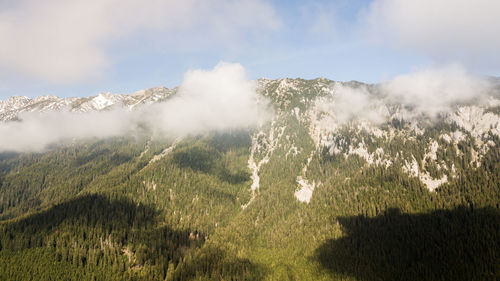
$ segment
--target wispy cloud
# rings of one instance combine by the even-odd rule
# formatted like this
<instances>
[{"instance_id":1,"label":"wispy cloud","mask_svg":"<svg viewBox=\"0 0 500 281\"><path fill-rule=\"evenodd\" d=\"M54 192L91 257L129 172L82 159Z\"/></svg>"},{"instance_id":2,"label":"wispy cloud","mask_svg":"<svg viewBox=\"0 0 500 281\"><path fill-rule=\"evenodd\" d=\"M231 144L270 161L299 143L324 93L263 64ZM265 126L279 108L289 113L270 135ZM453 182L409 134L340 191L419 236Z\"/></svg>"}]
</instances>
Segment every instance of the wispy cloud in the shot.
<instances>
[{"instance_id":1,"label":"wispy cloud","mask_svg":"<svg viewBox=\"0 0 500 281\"><path fill-rule=\"evenodd\" d=\"M221 0L185 0L181 1L169 0L144 1L136 0L50 0L46 1L28 0L8 0L0 2L0 70L17 73L56 83L69 83L99 75L108 70L111 63L107 50L112 43L122 38L138 32L149 33L154 37L169 38L169 35L182 33L201 38L210 37L212 41L226 40L230 43L234 37L249 31L258 32L262 30L279 28L280 22L272 6L262 0L245 0L241 1ZM161 41L165 44L183 44L179 37L175 37L176 41Z\"/></svg>"},{"instance_id":2,"label":"wispy cloud","mask_svg":"<svg viewBox=\"0 0 500 281\"><path fill-rule=\"evenodd\" d=\"M500 57L497 52L500 47L500 38L497 33L500 25L500 1L482 0L471 1L465 0L431 0L409 1L387 0L374 0L368 8L360 14L362 27L371 38L380 43L420 53L430 57L436 62L441 63L459 62L471 68L486 69L492 68L497 70L500 65Z\"/></svg>"}]
</instances>

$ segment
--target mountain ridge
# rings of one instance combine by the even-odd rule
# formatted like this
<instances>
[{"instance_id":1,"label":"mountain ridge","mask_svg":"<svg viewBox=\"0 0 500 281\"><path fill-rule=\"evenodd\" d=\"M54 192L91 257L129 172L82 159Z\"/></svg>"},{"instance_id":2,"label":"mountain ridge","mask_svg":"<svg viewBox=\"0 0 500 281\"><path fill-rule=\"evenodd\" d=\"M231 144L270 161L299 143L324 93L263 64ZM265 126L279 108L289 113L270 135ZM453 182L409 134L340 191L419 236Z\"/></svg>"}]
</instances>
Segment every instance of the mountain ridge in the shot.
<instances>
[{"instance_id":1,"label":"mountain ridge","mask_svg":"<svg viewBox=\"0 0 500 281\"><path fill-rule=\"evenodd\" d=\"M455 146L469 137L477 148L472 150L472 162L481 158L495 143L487 134L500 135L500 118L497 110L500 105L500 98L493 92L485 104L455 105L450 103L449 111L441 112L438 121L432 116L427 116L402 104L392 104L379 94L375 84L366 84L356 81L338 82L323 78L309 80L301 79L281 78L283 79L260 79L256 81L258 94L270 100L274 105L275 113L268 132L259 128L252 137L251 152L248 165L253 179L252 190L253 194L259 187L258 171L261 165L267 163L276 145L276 138L280 139L286 126L276 126L277 123L288 124L290 118L296 119L300 126L304 126L315 147L310 152L301 174L296 177L299 188L296 193L297 200L308 203L318 182L306 179L307 168L314 154L323 149L331 155L340 155L346 158L350 155L356 155L366 161L368 165L385 165L387 169L403 152L398 152L394 155L384 155L384 148L369 149L362 134L366 134L380 143L389 142L395 137L414 138L423 135L426 126L441 122L451 125L457 126L458 130L440 134L438 138L431 139L421 160L412 156L404 158L403 169L409 174L417 178L432 191L449 180L449 173L434 177L422 168L428 162L435 162L440 139ZM16 98L9 98L0 108L1 121L15 120L19 114L26 112L42 112L68 110L79 113L108 110L121 107L131 111L137 106L162 102L175 95L178 88L155 87L128 95L104 93L86 98L58 98L54 96L42 96L32 99L20 96L21 106L15 103ZM370 97L370 104L354 112L343 113L342 102L342 90L346 87L350 90L361 89L363 94ZM343 143L342 139L345 134L352 134L359 141L352 144ZM300 149L291 141L289 150L285 156L295 156ZM270 147L262 148L257 143L257 138L266 138ZM456 170L454 166L442 164L436 168L452 171ZM399 123L400 130L384 125L386 122ZM260 153L266 155L263 159L252 159ZM381 115L383 120L373 120L372 115ZM357 95L357 92L348 92L343 96ZM355 102L346 106L356 106ZM9 105L14 108L9 111Z\"/></svg>"},{"instance_id":2,"label":"mountain ridge","mask_svg":"<svg viewBox=\"0 0 500 281\"><path fill-rule=\"evenodd\" d=\"M145 90L140 90L133 94L113 94L109 92L104 92L93 96L80 98L76 97L62 98L52 95L47 95L30 98L23 96L14 96L10 97L4 101L0 101L0 121L4 121L14 120L21 112L36 112L57 111L84 112L106 110L117 106L131 109L141 104L149 104L161 101L166 99L175 92L177 88L170 89L163 87L156 87Z\"/></svg>"},{"instance_id":3,"label":"mountain ridge","mask_svg":"<svg viewBox=\"0 0 500 281\"><path fill-rule=\"evenodd\" d=\"M145 134L83 139L53 145L42 151L9 153L0 151L0 259L0 275L8 279L23 279L21 268L41 276L79 276L83 279L164 280L379 280L409 272L405 280L440 280L440 276L462 277L466 279L496 280L500 275L492 266L499 263L498 245L486 241L497 241L500 194L500 126L496 92L490 98L443 103L437 108L443 111L435 115L433 110L394 101L392 96L374 90L372 85L336 82L327 79L258 80L258 97L268 101L273 113L268 121L252 127L178 136ZM461 270L447 267L441 256L449 257ZM404 258L405 265L395 266L394 255ZM50 222L53 227L49 230L38 221ZM454 245L442 246L448 236ZM424 238L412 239L415 232ZM471 251L478 247L492 250ZM124 219L113 221L114 214ZM423 262L421 256L428 257L430 262ZM450 229L461 233L457 238ZM474 240L466 233L474 233Z\"/></svg>"}]
</instances>

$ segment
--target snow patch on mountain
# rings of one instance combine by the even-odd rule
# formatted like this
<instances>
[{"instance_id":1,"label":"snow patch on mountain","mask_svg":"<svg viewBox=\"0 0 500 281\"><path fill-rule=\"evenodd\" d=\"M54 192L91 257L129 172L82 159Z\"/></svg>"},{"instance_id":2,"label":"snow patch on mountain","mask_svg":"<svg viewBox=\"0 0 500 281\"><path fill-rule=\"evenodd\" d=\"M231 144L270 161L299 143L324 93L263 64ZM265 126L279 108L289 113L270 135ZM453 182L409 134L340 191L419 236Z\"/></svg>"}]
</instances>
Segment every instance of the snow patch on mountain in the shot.
<instances>
[{"instance_id":1,"label":"snow patch on mountain","mask_svg":"<svg viewBox=\"0 0 500 281\"><path fill-rule=\"evenodd\" d=\"M148 165L160 160L169 154L175 149L178 144L182 139L183 138L177 138L170 146L166 148L160 153L156 155L149 161Z\"/></svg>"},{"instance_id":2,"label":"snow patch on mountain","mask_svg":"<svg viewBox=\"0 0 500 281\"><path fill-rule=\"evenodd\" d=\"M119 101L120 100L119 98L115 98L111 93L102 93L94 97L90 102L91 106L96 110L101 110L105 108L113 105Z\"/></svg>"},{"instance_id":3,"label":"snow patch on mountain","mask_svg":"<svg viewBox=\"0 0 500 281\"><path fill-rule=\"evenodd\" d=\"M0 123L17 119L23 112L53 112L57 111L78 112L85 112L100 111L115 107L131 109L139 105L155 103L166 99L176 92L176 88L172 89L168 89L164 87L156 87L146 90L141 90L131 95L125 94L114 94L107 92L99 94L95 96L80 98L71 97L69 98L62 98L52 95L46 95L37 97L33 99L25 96L13 96L4 101L0 100Z\"/></svg>"},{"instance_id":4,"label":"snow patch on mountain","mask_svg":"<svg viewBox=\"0 0 500 281\"><path fill-rule=\"evenodd\" d=\"M150 160L147 165L142 168L141 171L145 170L148 167L154 163L160 160L168 155L175 149L182 139L181 137L175 139L173 143L168 147L163 150L162 151L162 152L158 154L153 156ZM150 146L151 140L149 140L146 145L145 149L141 154L139 157L141 158L150 149Z\"/></svg>"},{"instance_id":5,"label":"snow patch on mountain","mask_svg":"<svg viewBox=\"0 0 500 281\"><path fill-rule=\"evenodd\" d=\"M271 123L271 128L267 134L262 130L259 131L252 136L252 143L250 149L250 154L248 162L248 167L251 172L251 177L252 183L250 189L252 194L250 200L246 204L242 205L242 209L245 209L253 202L260 187L260 179L259 172L261 168L264 164L268 163L273 153L278 146L278 144L284 133L286 127L282 126L277 126L275 119ZM257 154L265 155L261 158L259 160Z\"/></svg>"},{"instance_id":6,"label":"snow patch on mountain","mask_svg":"<svg viewBox=\"0 0 500 281\"><path fill-rule=\"evenodd\" d=\"M436 161L437 159L437 151L439 147L439 146L438 142L434 140L431 144L427 153L425 154L424 159L425 160L428 156L430 160Z\"/></svg>"},{"instance_id":7,"label":"snow patch on mountain","mask_svg":"<svg viewBox=\"0 0 500 281\"><path fill-rule=\"evenodd\" d=\"M443 175L442 177L438 179L434 179L429 175L425 173L421 173L418 178L419 178L422 183L431 191L433 191L440 186L448 181L447 175Z\"/></svg>"},{"instance_id":8,"label":"snow patch on mountain","mask_svg":"<svg viewBox=\"0 0 500 281\"><path fill-rule=\"evenodd\" d=\"M426 171L420 171L418 163L414 156L412 156L412 160L410 162L406 160L405 159L405 164L402 168L403 170L411 176L418 178L427 188L429 191L433 191L441 185L447 182L448 180L447 176L443 175L441 178L437 179L432 178Z\"/></svg>"},{"instance_id":9,"label":"snow patch on mountain","mask_svg":"<svg viewBox=\"0 0 500 281\"><path fill-rule=\"evenodd\" d=\"M300 189L294 193L294 195L300 202L309 203L311 199L314 190L317 184L313 181L312 183L305 179L300 176L297 177L297 182L299 185Z\"/></svg>"},{"instance_id":10,"label":"snow patch on mountain","mask_svg":"<svg viewBox=\"0 0 500 281\"><path fill-rule=\"evenodd\" d=\"M314 149L309 155L304 166L302 170L302 175L297 177L296 181L297 181L299 189L294 193L294 195L298 200L302 202L309 203L311 199L313 192L316 187L317 186L315 181L313 180L312 182L308 181L305 177L309 166L315 153ZM320 183L317 184L320 185Z\"/></svg>"}]
</instances>

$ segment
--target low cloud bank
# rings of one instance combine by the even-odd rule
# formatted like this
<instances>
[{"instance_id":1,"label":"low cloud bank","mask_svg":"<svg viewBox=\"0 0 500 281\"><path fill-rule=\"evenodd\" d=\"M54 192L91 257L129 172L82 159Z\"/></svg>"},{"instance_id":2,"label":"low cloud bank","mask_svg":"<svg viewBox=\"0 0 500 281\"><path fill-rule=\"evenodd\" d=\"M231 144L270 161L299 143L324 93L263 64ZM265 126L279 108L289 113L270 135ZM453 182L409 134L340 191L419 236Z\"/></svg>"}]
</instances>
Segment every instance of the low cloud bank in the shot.
<instances>
[{"instance_id":1,"label":"low cloud bank","mask_svg":"<svg viewBox=\"0 0 500 281\"><path fill-rule=\"evenodd\" d=\"M399 75L392 80L386 83L382 83L380 87L382 91L392 102L414 107L414 111L425 114L431 117L435 117L441 113L448 113L453 105L466 103L483 104L487 101L488 95L493 91L493 84L485 78L475 76L466 72L464 68L457 66L449 66L444 68L430 69L416 72L406 75Z\"/></svg>"},{"instance_id":2,"label":"low cloud bank","mask_svg":"<svg viewBox=\"0 0 500 281\"><path fill-rule=\"evenodd\" d=\"M166 102L143 107L133 111L118 109L102 112L76 113L67 112L27 113L20 116L21 122L0 123L0 151L41 151L51 144L74 139L97 138L103 138L133 134L146 128L156 133L175 136L202 133L215 130L235 129L252 127L264 122L270 116L266 102L258 99L256 91L256 83L247 79L245 70L240 64L220 63L212 70L194 70L186 73L184 80L176 95Z\"/></svg>"},{"instance_id":3,"label":"low cloud bank","mask_svg":"<svg viewBox=\"0 0 500 281\"><path fill-rule=\"evenodd\" d=\"M239 129L256 126L269 120L272 114L266 100L256 93L257 82L247 79L245 70L241 65L221 62L211 70L193 70L186 73L182 84L175 95L165 102L141 107L132 111L122 109L100 112L78 113L63 112L27 113L20 116L21 122L0 123L0 151L42 151L52 144L75 139L104 138L117 136L134 135L146 129L156 134L172 136L182 136L192 134L200 134L215 130ZM492 94L499 89L490 80L469 74L462 68L455 65L442 68L428 69L405 75L400 75L389 81L373 86L357 83L333 83L332 103L321 103L321 110L332 114L338 123L342 124L354 119L365 119L377 124L385 122L389 118L392 105L400 106L405 112L404 117L409 118L423 115L435 120L440 114L450 113L457 104L487 104Z\"/></svg>"},{"instance_id":4,"label":"low cloud bank","mask_svg":"<svg viewBox=\"0 0 500 281\"><path fill-rule=\"evenodd\" d=\"M400 75L389 81L377 85L370 89L365 85L353 85L346 83L334 83L332 87L334 94L333 103L327 106L336 117L338 122L344 123L353 119L361 119L368 120L376 124L384 122L389 116L388 105L400 105L404 107L409 117L425 115L433 120L442 114L449 114L457 104L469 104L484 105L488 103L489 98L495 91L493 83L488 79L472 75L459 66L450 66L423 70L404 75Z\"/></svg>"},{"instance_id":5,"label":"low cloud bank","mask_svg":"<svg viewBox=\"0 0 500 281\"><path fill-rule=\"evenodd\" d=\"M173 99L166 103L154 105L151 109L154 114L147 114L148 123L158 130L180 134L201 133L213 130L220 130L242 128L262 123L269 115L265 108L265 103L258 104L258 97L256 93L256 83L247 79L244 68L238 64L219 63L212 71L196 70L186 73L183 83L180 87L178 93Z\"/></svg>"},{"instance_id":6,"label":"low cloud bank","mask_svg":"<svg viewBox=\"0 0 500 281\"><path fill-rule=\"evenodd\" d=\"M335 96L333 102L323 105L323 110L334 114L338 123L344 124L354 119L360 119L369 120L374 123L382 123L385 119L385 112L380 112L380 110L384 108L381 100L374 96L370 91L366 85L357 85L355 86L338 82L331 85Z\"/></svg>"},{"instance_id":7,"label":"low cloud bank","mask_svg":"<svg viewBox=\"0 0 500 281\"><path fill-rule=\"evenodd\" d=\"M104 138L122 135L134 129L136 124L136 116L124 110L115 110L107 112L93 112L80 114L76 113L66 112L28 113L21 115L22 122L9 122L0 124L0 151L40 151L47 147L47 145L56 143L66 140L88 138Z\"/></svg>"}]
</instances>

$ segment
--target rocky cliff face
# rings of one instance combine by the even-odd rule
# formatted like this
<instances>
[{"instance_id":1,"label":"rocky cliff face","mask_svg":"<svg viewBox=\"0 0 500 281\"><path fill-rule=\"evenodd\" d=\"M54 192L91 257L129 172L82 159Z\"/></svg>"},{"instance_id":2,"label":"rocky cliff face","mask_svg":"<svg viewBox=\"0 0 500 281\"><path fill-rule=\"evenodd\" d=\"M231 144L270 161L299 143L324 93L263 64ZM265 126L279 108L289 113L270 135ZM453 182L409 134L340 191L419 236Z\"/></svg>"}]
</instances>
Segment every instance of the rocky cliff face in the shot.
<instances>
[{"instance_id":1,"label":"rocky cliff face","mask_svg":"<svg viewBox=\"0 0 500 281\"><path fill-rule=\"evenodd\" d=\"M307 173L312 159L325 156L346 158L355 157L362 159L367 166L378 166L388 169L393 166L403 170L408 176L418 178L431 192L457 175L456 160L465 158L468 166L475 167L480 165L482 159L491 147L499 146L498 139L500 133L499 98L493 91L485 103L449 104L436 116L430 116L416 110L411 105L394 102L388 97L377 91L377 87L356 82L341 83L322 79L309 81L303 80L281 79L279 80L260 80L261 93L273 101L275 108L275 116L269 125L262 128L254 135L253 139L251 168L253 172L254 186L258 187L258 169L262 169L262 164L268 162L278 148L283 149L286 160L297 158L302 164L301 172L297 175L295 196L299 201L309 203L316 187L321 186L321 180ZM362 90L362 100L355 100Z\"/></svg>"}]
</instances>

